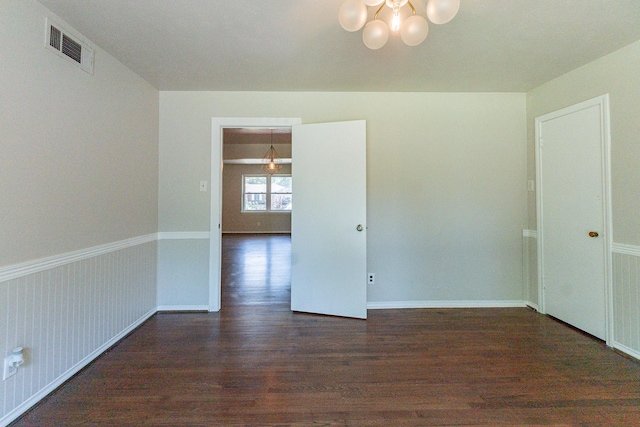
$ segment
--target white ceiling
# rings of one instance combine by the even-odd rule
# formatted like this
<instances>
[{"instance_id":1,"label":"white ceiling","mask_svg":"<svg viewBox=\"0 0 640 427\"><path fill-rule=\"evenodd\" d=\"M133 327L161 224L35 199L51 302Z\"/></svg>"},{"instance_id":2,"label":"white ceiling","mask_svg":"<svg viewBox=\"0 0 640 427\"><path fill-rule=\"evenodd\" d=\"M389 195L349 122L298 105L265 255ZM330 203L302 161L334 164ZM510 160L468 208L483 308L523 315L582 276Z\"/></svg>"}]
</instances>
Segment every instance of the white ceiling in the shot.
<instances>
[{"instance_id":1,"label":"white ceiling","mask_svg":"<svg viewBox=\"0 0 640 427\"><path fill-rule=\"evenodd\" d=\"M38 0L92 42L108 52L160 90L351 91L507 91L524 92L595 59L640 39L640 0L462 0L458 16L448 24L439 26L432 24L426 41L418 47L407 47L393 34L386 46L377 51L368 50L362 43L361 32L349 33L341 28L336 15L343 0ZM426 0L411 0L423 16Z\"/></svg>"}]
</instances>

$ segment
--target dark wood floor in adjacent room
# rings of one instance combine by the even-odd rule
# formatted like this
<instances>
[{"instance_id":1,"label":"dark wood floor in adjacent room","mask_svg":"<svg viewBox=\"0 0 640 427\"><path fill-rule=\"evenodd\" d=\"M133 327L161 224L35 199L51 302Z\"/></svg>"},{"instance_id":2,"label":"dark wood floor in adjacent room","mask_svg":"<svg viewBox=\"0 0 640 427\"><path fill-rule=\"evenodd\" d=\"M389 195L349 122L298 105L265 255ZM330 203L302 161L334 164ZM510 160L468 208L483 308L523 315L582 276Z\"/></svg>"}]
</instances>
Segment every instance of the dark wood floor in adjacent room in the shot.
<instances>
[{"instance_id":1,"label":"dark wood floor in adjacent room","mask_svg":"<svg viewBox=\"0 0 640 427\"><path fill-rule=\"evenodd\" d=\"M223 307L219 313L157 314L22 418L14 426L65 426L70 425L123 426L481 426L518 425L640 426L640 364L615 353L600 342L528 309L450 309L369 311L368 321L290 313L290 236L224 236Z\"/></svg>"}]
</instances>

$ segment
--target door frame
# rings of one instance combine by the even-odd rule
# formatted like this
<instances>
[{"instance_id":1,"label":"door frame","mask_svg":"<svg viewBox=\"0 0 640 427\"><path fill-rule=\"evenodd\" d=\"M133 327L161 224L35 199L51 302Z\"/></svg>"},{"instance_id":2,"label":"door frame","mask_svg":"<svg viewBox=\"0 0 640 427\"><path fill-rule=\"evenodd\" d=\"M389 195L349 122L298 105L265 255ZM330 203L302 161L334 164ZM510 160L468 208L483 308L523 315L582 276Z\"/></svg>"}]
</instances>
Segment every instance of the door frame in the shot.
<instances>
[{"instance_id":1,"label":"door frame","mask_svg":"<svg viewBox=\"0 0 640 427\"><path fill-rule=\"evenodd\" d=\"M605 324L606 344L611 346L614 337L613 324L612 251L612 213L611 190L611 166L610 162L611 154L609 96L606 94L535 118L535 150L536 172L536 200L537 228L538 234L537 243L539 312L546 315L545 302L544 277L544 220L543 216L544 206L544 191L542 178L542 164L541 137L542 127L545 122L589 108L596 106L600 107L601 141L602 182L602 202L604 229L604 264L605 280L603 292L605 293Z\"/></svg>"},{"instance_id":2,"label":"door frame","mask_svg":"<svg viewBox=\"0 0 640 427\"><path fill-rule=\"evenodd\" d=\"M212 117L212 124L211 154L210 235L209 272L209 312L218 312L221 308L221 261L222 251L221 247L222 233L221 225L222 213L222 168L223 132L225 128L247 128L290 127L301 123L301 118L265 118L237 117Z\"/></svg>"}]
</instances>

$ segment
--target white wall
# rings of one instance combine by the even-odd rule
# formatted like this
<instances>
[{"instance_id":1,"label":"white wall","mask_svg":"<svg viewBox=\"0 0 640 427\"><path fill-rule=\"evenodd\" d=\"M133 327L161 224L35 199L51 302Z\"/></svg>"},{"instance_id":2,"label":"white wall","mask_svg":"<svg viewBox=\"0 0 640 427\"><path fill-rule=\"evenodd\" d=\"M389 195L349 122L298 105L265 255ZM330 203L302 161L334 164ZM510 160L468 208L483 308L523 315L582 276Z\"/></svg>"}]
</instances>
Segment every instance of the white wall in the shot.
<instances>
[{"instance_id":1,"label":"white wall","mask_svg":"<svg viewBox=\"0 0 640 427\"><path fill-rule=\"evenodd\" d=\"M528 175L530 179L535 179L535 117L608 93L610 94L611 138L611 153L614 272L614 345L640 358L640 276L639 272L640 242L640 162L640 119L640 47L640 41L632 44L549 82L527 93L528 157ZM534 229L536 222L535 193L529 193L529 226Z\"/></svg>"},{"instance_id":2,"label":"white wall","mask_svg":"<svg viewBox=\"0 0 640 427\"><path fill-rule=\"evenodd\" d=\"M437 301L523 301L522 276L522 229L526 227L526 115L524 94L331 93L191 92L160 92L160 184L159 228L163 232L209 231L210 194L198 192L198 181L207 180L210 173L211 117L300 117L304 123L367 119L368 255L369 271L376 273L376 285L369 287L368 301L380 305L412 306ZM208 283L179 283L183 292L194 295L193 304L207 304L194 298Z\"/></svg>"},{"instance_id":3,"label":"white wall","mask_svg":"<svg viewBox=\"0 0 640 427\"><path fill-rule=\"evenodd\" d=\"M157 191L158 91L100 49L96 51L94 76L82 71L72 63L58 56L44 46L44 35L46 10L33 0L0 0L1 59L0 64L0 173L2 177L0 188L0 267L155 232L157 228Z\"/></svg>"},{"instance_id":4,"label":"white wall","mask_svg":"<svg viewBox=\"0 0 640 427\"><path fill-rule=\"evenodd\" d=\"M186 238L178 233L169 233L166 238L161 238L158 245L157 304L160 310L168 311L183 310L209 310L208 299L209 291L206 286L194 286L190 284L202 284L208 281L208 272L209 240L201 238Z\"/></svg>"},{"instance_id":5,"label":"white wall","mask_svg":"<svg viewBox=\"0 0 640 427\"><path fill-rule=\"evenodd\" d=\"M87 73L44 47L45 16L53 16L35 0L0 0L0 326L0 360L16 346L24 346L28 361L15 375L0 384L0 425L4 425L45 395L133 327L154 312L156 306L158 149L158 91L96 46L94 76Z\"/></svg>"}]
</instances>

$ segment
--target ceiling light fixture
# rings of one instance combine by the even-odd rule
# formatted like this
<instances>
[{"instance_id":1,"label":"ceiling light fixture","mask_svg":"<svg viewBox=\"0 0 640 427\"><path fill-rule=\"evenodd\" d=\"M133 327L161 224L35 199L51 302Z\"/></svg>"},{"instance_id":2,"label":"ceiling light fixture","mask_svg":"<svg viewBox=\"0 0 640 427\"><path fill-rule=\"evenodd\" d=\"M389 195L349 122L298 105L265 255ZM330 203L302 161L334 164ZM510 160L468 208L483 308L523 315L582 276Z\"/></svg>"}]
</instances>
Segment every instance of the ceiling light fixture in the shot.
<instances>
[{"instance_id":1,"label":"ceiling light fixture","mask_svg":"<svg viewBox=\"0 0 640 427\"><path fill-rule=\"evenodd\" d=\"M273 174L279 172L283 168L282 161L278 155L273 145L273 129L270 129L270 147L263 159L261 168L268 174Z\"/></svg>"},{"instance_id":2,"label":"ceiling light fixture","mask_svg":"<svg viewBox=\"0 0 640 427\"><path fill-rule=\"evenodd\" d=\"M344 29L351 32L359 31L364 25L363 42L369 49L379 49L387 43L390 29L395 32L399 31L403 42L409 46L416 46L420 44L426 39L429 28L427 20L421 15L417 14L416 10L410 0L344 0L339 12L339 22ZM452 20L456 15L460 6L460 0L429 0L426 9L427 16L433 24L444 24ZM379 15L386 5L391 11L392 15L390 25L379 19ZM368 13L367 6L379 6L374 15L373 20L367 23ZM402 22L402 8L408 4L412 15Z\"/></svg>"}]
</instances>

